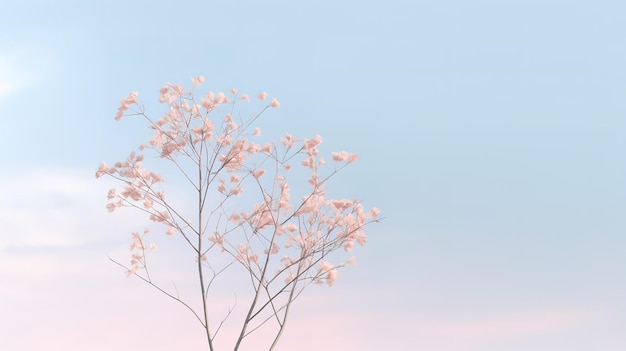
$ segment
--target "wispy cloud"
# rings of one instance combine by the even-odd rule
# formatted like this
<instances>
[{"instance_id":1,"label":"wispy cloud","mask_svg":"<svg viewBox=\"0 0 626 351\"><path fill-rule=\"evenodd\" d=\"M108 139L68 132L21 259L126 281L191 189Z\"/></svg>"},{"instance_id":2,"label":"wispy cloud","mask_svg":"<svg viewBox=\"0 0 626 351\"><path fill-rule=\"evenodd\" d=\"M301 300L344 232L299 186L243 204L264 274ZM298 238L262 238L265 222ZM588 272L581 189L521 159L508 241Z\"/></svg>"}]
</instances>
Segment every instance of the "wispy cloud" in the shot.
<instances>
[{"instance_id":1,"label":"wispy cloud","mask_svg":"<svg viewBox=\"0 0 626 351\"><path fill-rule=\"evenodd\" d=\"M59 45L57 39L55 47L45 40L55 35L48 33L43 39L29 40L17 46L0 49L0 100L6 99L26 90L44 80L52 73L59 70L59 64L63 61L58 58L64 47Z\"/></svg>"},{"instance_id":2,"label":"wispy cloud","mask_svg":"<svg viewBox=\"0 0 626 351\"><path fill-rule=\"evenodd\" d=\"M0 52L0 99L6 98L26 88L37 81L37 68L35 64L33 53L26 50L20 49Z\"/></svg>"},{"instance_id":3,"label":"wispy cloud","mask_svg":"<svg viewBox=\"0 0 626 351\"><path fill-rule=\"evenodd\" d=\"M0 222L4 228L0 236L0 249L14 248L50 248L83 245L101 240L109 235L109 231L123 223L134 223L131 214L122 212L116 215L116 222L107 221L105 206L106 189L111 185L103 181L97 182L92 172L80 170L44 169L34 170L23 170L18 174L0 176L3 186L0 192Z\"/></svg>"}]
</instances>

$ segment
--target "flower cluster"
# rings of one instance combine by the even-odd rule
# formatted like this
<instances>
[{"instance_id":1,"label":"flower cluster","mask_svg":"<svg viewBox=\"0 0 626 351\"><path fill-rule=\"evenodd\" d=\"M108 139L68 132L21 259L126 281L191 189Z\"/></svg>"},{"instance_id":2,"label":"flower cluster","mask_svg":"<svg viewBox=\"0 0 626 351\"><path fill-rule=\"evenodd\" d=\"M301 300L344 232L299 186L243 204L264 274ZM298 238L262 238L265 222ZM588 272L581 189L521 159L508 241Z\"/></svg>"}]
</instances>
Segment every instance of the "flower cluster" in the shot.
<instances>
[{"instance_id":1,"label":"flower cluster","mask_svg":"<svg viewBox=\"0 0 626 351\"><path fill-rule=\"evenodd\" d=\"M199 274L204 300L206 266L218 255L226 255L249 271L256 296L245 325L262 311L274 306L282 297L285 306L289 305L309 283L323 283L332 286L338 277L338 269L354 261L353 257L345 262L331 263L341 251L350 252L356 244L365 245L367 237L364 231L367 224L378 221L379 212L377 208L366 210L359 200L328 198L325 188L327 181L343 168L359 157L345 151L331 153L333 166L329 167L320 152L322 136L300 139L286 133L279 143L257 141L261 136L261 129L253 125L267 109L280 107L279 101L273 98L247 120L236 119L233 111L237 101L251 102L250 96L231 89L229 94L209 91L197 99L195 91L206 80L201 76L192 78L193 89L188 91L178 84L168 83L160 89L159 102L167 105L167 111L157 120L146 115L137 101L137 93L132 93L122 101L115 118L119 121L130 107L146 119L154 133L148 141L139 146L139 152L152 152L166 162L173 164L196 195L188 200L195 203L196 213L186 213L167 200L161 186L165 179L143 167L144 155L132 151L127 159L112 166L101 163L95 177L109 176L118 180L122 187L109 190L107 209L111 211L123 206L136 208L146 213L149 219L166 227L165 234L185 239L199 265ZM143 241L149 230L145 229L143 236L132 232L131 263L127 273L141 276L140 267L148 274L145 262L146 246ZM288 182L302 174L307 174L305 191L295 197ZM262 102L267 101L267 92L257 95ZM294 161L302 166L301 170L294 172ZM185 218L199 218L193 223Z\"/></svg>"}]
</instances>

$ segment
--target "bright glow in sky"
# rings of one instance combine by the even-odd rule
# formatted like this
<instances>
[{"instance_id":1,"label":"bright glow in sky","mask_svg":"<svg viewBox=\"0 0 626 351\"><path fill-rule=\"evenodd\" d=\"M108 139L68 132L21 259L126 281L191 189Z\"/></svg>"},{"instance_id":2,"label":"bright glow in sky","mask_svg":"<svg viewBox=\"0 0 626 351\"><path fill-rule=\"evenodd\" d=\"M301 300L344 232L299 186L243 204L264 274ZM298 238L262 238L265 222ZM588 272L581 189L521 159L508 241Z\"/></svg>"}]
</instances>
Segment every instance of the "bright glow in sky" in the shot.
<instances>
[{"instance_id":1,"label":"bright glow in sky","mask_svg":"<svg viewBox=\"0 0 626 351\"><path fill-rule=\"evenodd\" d=\"M93 179L98 163L121 160L146 137L141 121L112 121L120 100L136 89L148 109L157 110L158 89L168 81L190 84L190 77L204 74L207 88L218 91L267 92L281 101L281 107L266 117L266 133L324 136L323 152L346 150L360 154L360 160L340 174L328 188L330 196L363 198L365 205L381 207L384 223L369 227L369 244L355 250L359 264L344 270L333 288L312 286L296 304L279 350L553 351L626 350L626 104L626 26L623 1L536 0L348 1L243 1L218 3L192 0L178 4L161 1L24 1L5 3L0 14L0 164L0 350L190 350L204 347L201 330L188 312L136 279L128 279L106 256L127 260L130 233L145 223L129 211L105 212L107 182ZM163 275L184 277L185 271L169 270Z\"/></svg>"}]
</instances>

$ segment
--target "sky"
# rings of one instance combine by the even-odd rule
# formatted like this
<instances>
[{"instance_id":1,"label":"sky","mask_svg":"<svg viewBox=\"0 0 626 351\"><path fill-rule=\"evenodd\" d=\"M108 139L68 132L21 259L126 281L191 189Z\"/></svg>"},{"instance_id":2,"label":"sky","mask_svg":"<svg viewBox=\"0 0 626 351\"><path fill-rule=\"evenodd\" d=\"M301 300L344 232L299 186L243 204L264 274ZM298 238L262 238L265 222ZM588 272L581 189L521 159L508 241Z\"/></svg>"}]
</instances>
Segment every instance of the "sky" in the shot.
<instances>
[{"instance_id":1,"label":"sky","mask_svg":"<svg viewBox=\"0 0 626 351\"><path fill-rule=\"evenodd\" d=\"M342 270L335 286L311 286L295 304L278 350L382 350L471 351L624 350L626 346L626 168L626 131L625 4L620 1L539 0L341 1L167 1L3 1L0 18L0 164L0 350L196 350L205 348L201 327L186 310L137 279L129 278L108 257L126 262L131 233L147 221L131 211L106 212L106 193L113 183L93 177L99 164L123 160L148 134L139 119L113 120L121 99L136 90L148 110L158 111L158 89L169 81L191 86L191 77L204 75L207 89L218 91L267 92L282 103L266 117L267 135L324 136L321 152L348 150L361 156L328 184L329 195L360 198L367 207L379 207L384 220L367 228L368 245L356 248L357 264ZM179 278L184 293L189 272L172 268L166 260L161 262L162 276ZM217 299L211 303L219 310L231 302ZM174 250L172 255L183 262L189 258Z\"/></svg>"}]
</instances>

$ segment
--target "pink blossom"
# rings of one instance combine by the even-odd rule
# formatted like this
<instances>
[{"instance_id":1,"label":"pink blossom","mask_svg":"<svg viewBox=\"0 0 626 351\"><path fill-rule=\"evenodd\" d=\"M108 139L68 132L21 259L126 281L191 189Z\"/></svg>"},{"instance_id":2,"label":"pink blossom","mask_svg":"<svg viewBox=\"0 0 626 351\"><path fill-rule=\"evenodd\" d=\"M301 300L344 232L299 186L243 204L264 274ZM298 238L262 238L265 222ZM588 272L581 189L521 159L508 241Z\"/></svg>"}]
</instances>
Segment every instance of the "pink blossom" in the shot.
<instances>
[{"instance_id":1,"label":"pink blossom","mask_svg":"<svg viewBox=\"0 0 626 351\"><path fill-rule=\"evenodd\" d=\"M138 249L143 249L144 247L143 243L141 238L137 232L132 232L134 233L131 233L133 240L133 241L130 246L131 251L132 250L137 248Z\"/></svg>"},{"instance_id":2,"label":"pink blossom","mask_svg":"<svg viewBox=\"0 0 626 351\"><path fill-rule=\"evenodd\" d=\"M131 186L126 186L120 195L125 198L126 198L130 197L132 200L137 201L141 200L142 196L142 194L135 188Z\"/></svg>"},{"instance_id":3,"label":"pink blossom","mask_svg":"<svg viewBox=\"0 0 626 351\"><path fill-rule=\"evenodd\" d=\"M335 268L327 273L326 280L326 282L328 286L332 286L338 277L339 273Z\"/></svg>"},{"instance_id":4,"label":"pink blossom","mask_svg":"<svg viewBox=\"0 0 626 351\"><path fill-rule=\"evenodd\" d=\"M357 242L361 245L365 245L367 238L368 237L364 234L360 233L357 236Z\"/></svg>"},{"instance_id":5,"label":"pink blossom","mask_svg":"<svg viewBox=\"0 0 626 351\"><path fill-rule=\"evenodd\" d=\"M341 162L345 160L347 156L347 154L344 150L344 152L332 152L332 157L334 161Z\"/></svg>"},{"instance_id":6,"label":"pink blossom","mask_svg":"<svg viewBox=\"0 0 626 351\"><path fill-rule=\"evenodd\" d=\"M219 92L216 98L215 99L215 103L217 104L221 104L227 102L228 102L228 98L223 94L225 93Z\"/></svg>"},{"instance_id":7,"label":"pink blossom","mask_svg":"<svg viewBox=\"0 0 626 351\"><path fill-rule=\"evenodd\" d=\"M166 222L168 219L169 218L169 214L166 212L160 211L156 211L156 212L150 215L150 220L157 222Z\"/></svg>"},{"instance_id":8,"label":"pink blossom","mask_svg":"<svg viewBox=\"0 0 626 351\"><path fill-rule=\"evenodd\" d=\"M218 232L214 232L214 235L209 237L208 240L219 246L220 246L222 252L226 251L225 250L224 245L225 241L223 236Z\"/></svg>"},{"instance_id":9,"label":"pink blossom","mask_svg":"<svg viewBox=\"0 0 626 351\"><path fill-rule=\"evenodd\" d=\"M348 164L354 162L358 157L358 155L354 154L349 154L347 158L347 162Z\"/></svg>"},{"instance_id":10,"label":"pink blossom","mask_svg":"<svg viewBox=\"0 0 626 351\"><path fill-rule=\"evenodd\" d=\"M215 101L214 93L211 91L209 91L201 101L201 105L207 110L210 111L214 109Z\"/></svg>"},{"instance_id":11,"label":"pink blossom","mask_svg":"<svg viewBox=\"0 0 626 351\"><path fill-rule=\"evenodd\" d=\"M166 232L166 235L171 236L169 235L174 235L176 232L176 228L175 228L171 226L170 226Z\"/></svg>"},{"instance_id":12,"label":"pink blossom","mask_svg":"<svg viewBox=\"0 0 626 351\"><path fill-rule=\"evenodd\" d=\"M333 284L336 280L338 276L338 272L332 264L324 260L320 263L320 265L318 269L319 273L322 274L326 273L325 276L325 281L328 286L332 286Z\"/></svg>"},{"instance_id":13,"label":"pink blossom","mask_svg":"<svg viewBox=\"0 0 626 351\"><path fill-rule=\"evenodd\" d=\"M272 98L271 103L270 101L270 106L274 108L276 108L280 107L280 103L279 102L276 98Z\"/></svg>"},{"instance_id":14,"label":"pink blossom","mask_svg":"<svg viewBox=\"0 0 626 351\"><path fill-rule=\"evenodd\" d=\"M137 102L138 93L133 91L129 95L129 96L121 101L121 104L115 117L115 120L119 121L123 115L124 111L128 110L129 106L129 105L133 104Z\"/></svg>"},{"instance_id":15,"label":"pink blossom","mask_svg":"<svg viewBox=\"0 0 626 351\"><path fill-rule=\"evenodd\" d=\"M374 207L369 212L369 216L375 218L379 216L380 212L380 210L378 208Z\"/></svg>"},{"instance_id":16,"label":"pink blossom","mask_svg":"<svg viewBox=\"0 0 626 351\"><path fill-rule=\"evenodd\" d=\"M259 136L261 133L261 131L259 127L256 127L254 132L253 133L254 136Z\"/></svg>"},{"instance_id":17,"label":"pink blossom","mask_svg":"<svg viewBox=\"0 0 626 351\"><path fill-rule=\"evenodd\" d=\"M265 172L265 170L263 169L256 169L256 170L252 172L252 173L254 177L254 178L259 179L259 177L261 177Z\"/></svg>"},{"instance_id":18,"label":"pink blossom","mask_svg":"<svg viewBox=\"0 0 626 351\"><path fill-rule=\"evenodd\" d=\"M283 138L281 138L281 142L284 146L291 147L291 146L295 140L292 136L292 135L288 133L287 132Z\"/></svg>"},{"instance_id":19,"label":"pink blossom","mask_svg":"<svg viewBox=\"0 0 626 351\"><path fill-rule=\"evenodd\" d=\"M192 78L192 82L194 87L196 87L205 81L205 80L204 76L201 75L196 78Z\"/></svg>"},{"instance_id":20,"label":"pink blossom","mask_svg":"<svg viewBox=\"0 0 626 351\"><path fill-rule=\"evenodd\" d=\"M150 177L153 183L157 183L165 181L164 180L160 175L152 172L150 173Z\"/></svg>"},{"instance_id":21,"label":"pink blossom","mask_svg":"<svg viewBox=\"0 0 626 351\"><path fill-rule=\"evenodd\" d=\"M251 101L250 96L247 94L243 94L240 99L245 101L249 101L247 102Z\"/></svg>"},{"instance_id":22,"label":"pink blossom","mask_svg":"<svg viewBox=\"0 0 626 351\"><path fill-rule=\"evenodd\" d=\"M265 92L261 92L263 93L258 94L258 98L263 101L265 101L266 97L267 97L267 93Z\"/></svg>"},{"instance_id":23,"label":"pink blossom","mask_svg":"<svg viewBox=\"0 0 626 351\"><path fill-rule=\"evenodd\" d=\"M96 178L99 178L106 173L107 168L107 164L104 162L102 162L99 167L96 173Z\"/></svg>"},{"instance_id":24,"label":"pink blossom","mask_svg":"<svg viewBox=\"0 0 626 351\"><path fill-rule=\"evenodd\" d=\"M238 195L242 193L243 192L243 188L239 186L234 188L233 188L230 193L233 195Z\"/></svg>"},{"instance_id":25,"label":"pink blossom","mask_svg":"<svg viewBox=\"0 0 626 351\"><path fill-rule=\"evenodd\" d=\"M233 88L230 90L233 95L236 95L238 92L239 91L235 88Z\"/></svg>"},{"instance_id":26,"label":"pink blossom","mask_svg":"<svg viewBox=\"0 0 626 351\"><path fill-rule=\"evenodd\" d=\"M116 190L117 189L113 188L109 190L107 194L107 199L109 199L109 200L113 198L117 195Z\"/></svg>"},{"instance_id":27,"label":"pink blossom","mask_svg":"<svg viewBox=\"0 0 626 351\"><path fill-rule=\"evenodd\" d=\"M280 248L275 242L272 242L271 246L271 250L264 250L264 253L267 254L275 254L279 252Z\"/></svg>"}]
</instances>

